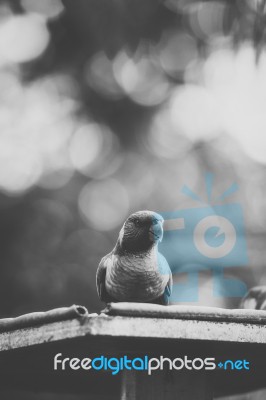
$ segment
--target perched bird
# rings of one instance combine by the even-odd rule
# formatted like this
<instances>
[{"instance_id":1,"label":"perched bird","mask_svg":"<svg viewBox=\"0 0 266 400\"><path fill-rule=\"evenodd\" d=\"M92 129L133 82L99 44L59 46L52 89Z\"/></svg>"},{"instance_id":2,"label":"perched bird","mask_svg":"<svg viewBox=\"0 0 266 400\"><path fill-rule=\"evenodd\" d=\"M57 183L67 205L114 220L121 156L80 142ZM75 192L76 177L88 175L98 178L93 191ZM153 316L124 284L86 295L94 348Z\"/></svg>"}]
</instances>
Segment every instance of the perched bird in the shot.
<instances>
[{"instance_id":1,"label":"perched bird","mask_svg":"<svg viewBox=\"0 0 266 400\"><path fill-rule=\"evenodd\" d=\"M104 302L143 302L167 305L172 291L172 274L169 266L163 255L158 252L158 242L162 240L163 236L163 219L159 214L149 211L139 211L129 216L125 222L121 230L116 244L113 250L101 260L97 270L96 279L97 289L100 300Z\"/></svg>"},{"instance_id":2,"label":"perched bird","mask_svg":"<svg viewBox=\"0 0 266 400\"><path fill-rule=\"evenodd\" d=\"M258 286L250 289L249 291L243 298L240 305L240 308L248 309L265 310L266 310L266 286Z\"/></svg>"}]
</instances>

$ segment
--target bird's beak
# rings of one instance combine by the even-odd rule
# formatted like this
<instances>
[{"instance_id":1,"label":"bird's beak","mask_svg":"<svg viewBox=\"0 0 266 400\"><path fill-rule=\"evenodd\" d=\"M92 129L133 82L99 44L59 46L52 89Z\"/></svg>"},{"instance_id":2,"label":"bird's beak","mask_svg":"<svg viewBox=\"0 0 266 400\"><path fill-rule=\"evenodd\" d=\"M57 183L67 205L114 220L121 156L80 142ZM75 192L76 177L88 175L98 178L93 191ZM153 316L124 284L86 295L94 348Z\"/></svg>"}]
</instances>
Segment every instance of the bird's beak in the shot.
<instances>
[{"instance_id":1,"label":"bird's beak","mask_svg":"<svg viewBox=\"0 0 266 400\"><path fill-rule=\"evenodd\" d=\"M152 226L150 230L150 238L153 240L161 242L163 238L163 220L155 220L153 225Z\"/></svg>"}]
</instances>

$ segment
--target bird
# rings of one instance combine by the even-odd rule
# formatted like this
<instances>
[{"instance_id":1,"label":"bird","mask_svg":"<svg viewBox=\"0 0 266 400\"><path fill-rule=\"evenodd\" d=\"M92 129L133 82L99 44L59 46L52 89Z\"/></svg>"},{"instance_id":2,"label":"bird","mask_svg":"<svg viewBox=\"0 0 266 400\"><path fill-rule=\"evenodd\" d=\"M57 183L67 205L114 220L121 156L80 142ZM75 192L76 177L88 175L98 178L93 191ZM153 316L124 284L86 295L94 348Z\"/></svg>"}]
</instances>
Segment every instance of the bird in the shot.
<instances>
[{"instance_id":1,"label":"bird","mask_svg":"<svg viewBox=\"0 0 266 400\"><path fill-rule=\"evenodd\" d=\"M241 301L240 308L247 309L266 310L266 286L256 286L251 288Z\"/></svg>"},{"instance_id":2,"label":"bird","mask_svg":"<svg viewBox=\"0 0 266 400\"><path fill-rule=\"evenodd\" d=\"M152 211L145 210L136 212L129 216L124 223L120 231L117 241L113 250L101 259L96 274L96 282L98 295L101 301L106 303L115 302L125 302L152 303L164 305L168 305L172 290L173 283L171 270L166 259L158 250L158 245L163 237L163 217L159 214Z\"/></svg>"}]
</instances>

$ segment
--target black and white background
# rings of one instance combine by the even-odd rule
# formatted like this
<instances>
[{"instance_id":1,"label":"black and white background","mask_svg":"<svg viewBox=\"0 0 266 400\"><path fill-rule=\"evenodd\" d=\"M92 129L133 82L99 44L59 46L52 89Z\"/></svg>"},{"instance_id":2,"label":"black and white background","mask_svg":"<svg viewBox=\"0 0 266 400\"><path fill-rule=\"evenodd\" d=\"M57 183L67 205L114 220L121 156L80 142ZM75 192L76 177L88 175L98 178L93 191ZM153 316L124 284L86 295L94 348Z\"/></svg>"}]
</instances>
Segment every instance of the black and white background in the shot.
<instances>
[{"instance_id":1,"label":"black and white background","mask_svg":"<svg viewBox=\"0 0 266 400\"><path fill-rule=\"evenodd\" d=\"M266 284L265 265L266 213L266 120L265 107L266 95L265 0L200 1L188 0L8 0L0 2L0 318L73 304L84 304L89 310L99 312L103 307L96 294L95 275L100 258L112 249L122 224L129 214L137 210L148 209L159 212L191 207L191 201L179 192L185 183L200 196L205 197L204 175L207 170L215 175L215 192L218 196L234 182L240 187L233 200L243 205L249 258L249 266L228 271L229 276L241 278L249 287L259 284ZM201 277L200 304L232 308L238 306L239 299L232 298L213 301L210 289L211 277L205 272ZM260 393L240 399L260 400L266 397ZM52 395L40 399L58 399Z\"/></svg>"}]
</instances>

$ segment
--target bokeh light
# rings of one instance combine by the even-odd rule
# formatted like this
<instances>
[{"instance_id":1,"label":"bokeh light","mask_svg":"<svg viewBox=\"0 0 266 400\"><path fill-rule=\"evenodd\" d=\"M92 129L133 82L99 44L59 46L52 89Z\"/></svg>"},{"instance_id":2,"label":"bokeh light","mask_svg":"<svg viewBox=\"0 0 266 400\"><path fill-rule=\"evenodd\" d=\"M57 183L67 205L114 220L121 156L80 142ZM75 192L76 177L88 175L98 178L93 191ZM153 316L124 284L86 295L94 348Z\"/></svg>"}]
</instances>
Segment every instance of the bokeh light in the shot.
<instances>
[{"instance_id":1,"label":"bokeh light","mask_svg":"<svg viewBox=\"0 0 266 400\"><path fill-rule=\"evenodd\" d=\"M182 133L175 125L171 120L169 108L165 108L160 110L153 118L147 136L143 142L146 147L148 151L150 151L158 157L168 159L173 159L177 160L183 155L187 153L191 146L191 141L187 137L182 135Z\"/></svg>"},{"instance_id":2,"label":"bokeh light","mask_svg":"<svg viewBox=\"0 0 266 400\"><path fill-rule=\"evenodd\" d=\"M174 125L179 133L184 135L193 140L208 139L220 133L221 128L220 119L220 111L215 98L209 91L202 87L194 85L185 85L185 86L177 89L173 95L171 101L171 117L173 125Z\"/></svg>"},{"instance_id":3,"label":"bokeh light","mask_svg":"<svg viewBox=\"0 0 266 400\"><path fill-rule=\"evenodd\" d=\"M57 77L40 80L25 86L14 73L2 71L0 75L0 85L1 89L0 102L1 106L0 119L0 147L1 155L0 160L5 166L0 173L0 185L4 191L12 193L20 193L29 189L35 184L53 188L59 187L70 179L72 167L68 154L68 142L78 123L73 114L76 107L75 100L66 97L62 97L57 89ZM63 170L69 173L55 176L48 180L47 176L55 174ZM60 86L63 81L59 80Z\"/></svg>"},{"instance_id":4,"label":"bokeh light","mask_svg":"<svg viewBox=\"0 0 266 400\"><path fill-rule=\"evenodd\" d=\"M46 26L45 20L41 15L31 13L23 15L7 17L0 25L0 63L12 62L17 63L27 62L40 56L45 50L49 44L50 36L49 32Z\"/></svg>"},{"instance_id":5,"label":"bokeh light","mask_svg":"<svg viewBox=\"0 0 266 400\"><path fill-rule=\"evenodd\" d=\"M101 151L102 151L103 141L102 131L97 124L89 124L82 126L77 130L72 138L70 146L70 155L73 165L77 170L82 171L86 171L90 165L94 163L100 155Z\"/></svg>"},{"instance_id":6,"label":"bokeh light","mask_svg":"<svg viewBox=\"0 0 266 400\"><path fill-rule=\"evenodd\" d=\"M119 166L120 162L120 158L118 153L119 147L119 143L117 138L110 129L103 125L91 123L79 127L72 137L70 144L70 155L73 166L75 169L87 176L97 178L102 178L114 173Z\"/></svg>"},{"instance_id":7,"label":"bokeh light","mask_svg":"<svg viewBox=\"0 0 266 400\"><path fill-rule=\"evenodd\" d=\"M120 226L127 217L129 209L129 199L128 194L124 186L118 181L114 179L110 179L97 182L90 182L83 187L79 197L79 206L82 216L84 216L86 221L90 224L90 226L100 231L110 231Z\"/></svg>"},{"instance_id":8,"label":"bokeh light","mask_svg":"<svg viewBox=\"0 0 266 400\"><path fill-rule=\"evenodd\" d=\"M188 65L198 57L198 53L196 43L194 39L189 35L181 32L175 31L170 32L165 32L164 36L159 44L159 56L162 67L169 75L174 77L178 77L178 74L183 73L186 69Z\"/></svg>"},{"instance_id":9,"label":"bokeh light","mask_svg":"<svg viewBox=\"0 0 266 400\"><path fill-rule=\"evenodd\" d=\"M169 84L158 67L149 56L143 55L141 49L136 54L134 59L129 57L126 52L121 52L114 61L114 74L117 81L127 95L135 102L144 106L154 106L160 104L166 99L169 89Z\"/></svg>"},{"instance_id":10,"label":"bokeh light","mask_svg":"<svg viewBox=\"0 0 266 400\"><path fill-rule=\"evenodd\" d=\"M190 26L196 36L201 39L206 40L213 40L217 36L223 36L225 33L225 19L227 15L227 3L220 1L203 1L205 2L200 2L195 5L189 17L190 21Z\"/></svg>"},{"instance_id":11,"label":"bokeh light","mask_svg":"<svg viewBox=\"0 0 266 400\"><path fill-rule=\"evenodd\" d=\"M54 18L59 16L64 10L64 8L61 0L44 0L46 1L38 0L22 0L21 2L22 6L27 12L32 13L37 13L44 16L45 17L50 18Z\"/></svg>"},{"instance_id":12,"label":"bokeh light","mask_svg":"<svg viewBox=\"0 0 266 400\"><path fill-rule=\"evenodd\" d=\"M206 61L204 69L204 84L215 100L221 115L222 126L224 130L238 140L240 145L249 156L260 162L266 162L266 142L265 135L266 125L264 108L265 100L266 74L266 54L263 52L258 64L256 64L256 56L254 48L249 44L243 44L236 53L233 49L220 49L212 53Z\"/></svg>"},{"instance_id":13,"label":"bokeh light","mask_svg":"<svg viewBox=\"0 0 266 400\"><path fill-rule=\"evenodd\" d=\"M93 56L93 57L85 67L85 79L90 86L99 93L105 97L110 98L115 100L120 99L124 96L123 90L117 82L114 75L113 64L112 60L110 60L104 52L99 52Z\"/></svg>"},{"instance_id":14,"label":"bokeh light","mask_svg":"<svg viewBox=\"0 0 266 400\"><path fill-rule=\"evenodd\" d=\"M4 138L3 135L0 139L1 144L0 149L0 187L3 191L13 195L20 194L31 187L36 184L42 173L42 165L36 154L32 153L31 148L22 147L18 139L17 143L10 143L9 138Z\"/></svg>"}]
</instances>

